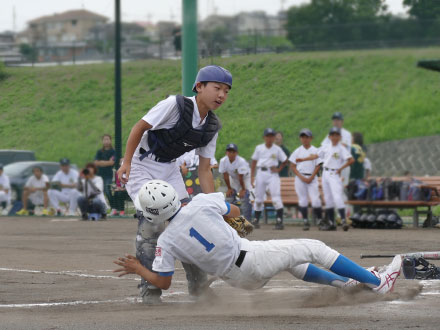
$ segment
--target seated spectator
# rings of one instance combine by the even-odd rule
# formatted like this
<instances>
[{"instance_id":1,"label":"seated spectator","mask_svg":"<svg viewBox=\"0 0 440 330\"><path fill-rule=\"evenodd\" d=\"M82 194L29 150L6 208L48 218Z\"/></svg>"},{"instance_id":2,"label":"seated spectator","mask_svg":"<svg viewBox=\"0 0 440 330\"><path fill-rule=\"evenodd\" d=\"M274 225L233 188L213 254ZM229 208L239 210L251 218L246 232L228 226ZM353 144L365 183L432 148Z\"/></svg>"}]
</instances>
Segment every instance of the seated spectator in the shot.
<instances>
[{"instance_id":1,"label":"seated spectator","mask_svg":"<svg viewBox=\"0 0 440 330\"><path fill-rule=\"evenodd\" d=\"M96 175L97 169L95 163L87 163L84 169L81 173L81 177L78 182L78 189L81 193L83 195L77 198L78 205L81 211L82 219L84 220L88 220L90 214L95 213L101 215L101 218L106 219L106 211L108 207L104 195L104 186L102 177Z\"/></svg>"},{"instance_id":2,"label":"seated spectator","mask_svg":"<svg viewBox=\"0 0 440 330\"><path fill-rule=\"evenodd\" d=\"M115 162L115 157L116 153L112 145L112 140L111 135L105 133L102 137L102 148L97 151L95 157L94 163L97 167L98 171L95 173L102 178L104 183L104 193L113 209L112 212L113 212L115 207L112 199L111 188L113 180L113 169Z\"/></svg>"},{"instance_id":3,"label":"seated spectator","mask_svg":"<svg viewBox=\"0 0 440 330\"><path fill-rule=\"evenodd\" d=\"M125 214L125 200L130 199L126 190L125 186L119 179L117 172L115 172L115 183L114 194L112 198L114 203L115 211L111 213L114 216L119 216L117 215L124 216ZM123 160L122 158L120 161L120 165L122 164Z\"/></svg>"},{"instance_id":4,"label":"seated spectator","mask_svg":"<svg viewBox=\"0 0 440 330\"><path fill-rule=\"evenodd\" d=\"M71 216L75 216L77 208L77 200L80 195L77 189L77 183L79 175L77 171L71 168L69 159L64 158L60 160L60 169L55 175L52 179L51 184L51 188L54 188L48 190L48 195L50 203L57 213L57 215L62 215L63 213L60 208L60 201L69 205L69 210L66 215Z\"/></svg>"},{"instance_id":5,"label":"seated spectator","mask_svg":"<svg viewBox=\"0 0 440 330\"><path fill-rule=\"evenodd\" d=\"M49 181L48 177L44 174L42 168L37 166L32 169L33 174L27 181L24 187L22 198L23 208L15 214L20 215L29 215L29 209L33 209L37 206L43 205L42 215L49 215L48 205L49 201L48 195Z\"/></svg>"},{"instance_id":6,"label":"seated spectator","mask_svg":"<svg viewBox=\"0 0 440 330\"><path fill-rule=\"evenodd\" d=\"M2 209L2 215L7 215L9 206L11 201L11 190L9 178L4 172L3 169L3 164L0 164L0 205Z\"/></svg>"}]
</instances>

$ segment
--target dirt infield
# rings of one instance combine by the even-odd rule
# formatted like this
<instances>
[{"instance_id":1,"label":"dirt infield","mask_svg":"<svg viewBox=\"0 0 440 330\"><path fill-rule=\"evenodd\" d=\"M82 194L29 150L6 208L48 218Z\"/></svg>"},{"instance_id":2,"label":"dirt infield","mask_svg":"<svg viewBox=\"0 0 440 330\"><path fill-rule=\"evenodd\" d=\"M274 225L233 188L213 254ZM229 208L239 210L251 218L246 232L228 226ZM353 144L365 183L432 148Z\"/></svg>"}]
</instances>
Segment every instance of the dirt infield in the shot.
<instances>
[{"instance_id":1,"label":"dirt infield","mask_svg":"<svg viewBox=\"0 0 440 330\"><path fill-rule=\"evenodd\" d=\"M117 278L112 273L114 259L127 252L133 253L136 221L131 219L113 220L102 222L81 222L76 219L46 218L0 218L0 329L228 329L409 329L413 328L438 329L440 317L437 313L440 302L440 281L412 281L399 279L396 284L395 292L386 296L379 296L367 291L347 294L333 288L309 284L295 279L288 273L279 274L263 289L251 292L230 288L220 281L215 281L212 286L217 297L206 301L193 302L188 298L184 273L179 264L171 289L164 294L163 305L150 307L138 303L136 286L139 280L135 277ZM291 238L305 237L319 239L363 265L382 265L391 261L386 259L359 260L360 253L395 253L422 250L439 250L439 231L422 229L384 230L352 230L347 233L341 231L326 233L313 228L310 232L303 232L300 227L288 226L284 232L273 231L271 226L264 226L249 239Z\"/></svg>"}]
</instances>

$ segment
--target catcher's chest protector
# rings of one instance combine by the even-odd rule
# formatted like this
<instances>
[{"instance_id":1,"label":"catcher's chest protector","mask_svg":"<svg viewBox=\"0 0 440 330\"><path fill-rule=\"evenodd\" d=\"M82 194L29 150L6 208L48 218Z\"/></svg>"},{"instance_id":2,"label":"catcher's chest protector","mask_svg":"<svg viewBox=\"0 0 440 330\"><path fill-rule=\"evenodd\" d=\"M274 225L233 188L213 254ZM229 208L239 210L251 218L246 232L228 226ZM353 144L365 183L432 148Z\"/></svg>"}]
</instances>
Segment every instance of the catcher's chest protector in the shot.
<instances>
[{"instance_id":1,"label":"catcher's chest protector","mask_svg":"<svg viewBox=\"0 0 440 330\"><path fill-rule=\"evenodd\" d=\"M147 154L153 154L157 162L170 162L179 157L185 153L197 148L203 147L207 145L221 128L221 123L215 114L209 110L205 123L200 130L192 128L192 121L194 106L192 100L178 94L176 97L178 109L180 114L180 118L174 127L167 129L152 130L148 132L148 145L150 149Z\"/></svg>"}]
</instances>

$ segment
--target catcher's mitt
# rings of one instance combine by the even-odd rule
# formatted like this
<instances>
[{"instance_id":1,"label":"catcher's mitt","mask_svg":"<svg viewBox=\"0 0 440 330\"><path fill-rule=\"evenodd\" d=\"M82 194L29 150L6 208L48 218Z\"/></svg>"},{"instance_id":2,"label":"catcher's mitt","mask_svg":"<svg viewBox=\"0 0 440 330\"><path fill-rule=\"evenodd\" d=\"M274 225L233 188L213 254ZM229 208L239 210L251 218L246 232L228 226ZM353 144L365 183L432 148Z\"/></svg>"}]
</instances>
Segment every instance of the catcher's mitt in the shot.
<instances>
[{"instance_id":1,"label":"catcher's mitt","mask_svg":"<svg viewBox=\"0 0 440 330\"><path fill-rule=\"evenodd\" d=\"M238 216L240 217L230 218L226 218L225 216L225 221L234 229L235 229L240 237L245 237L248 235L253 231L254 227L244 216Z\"/></svg>"}]
</instances>

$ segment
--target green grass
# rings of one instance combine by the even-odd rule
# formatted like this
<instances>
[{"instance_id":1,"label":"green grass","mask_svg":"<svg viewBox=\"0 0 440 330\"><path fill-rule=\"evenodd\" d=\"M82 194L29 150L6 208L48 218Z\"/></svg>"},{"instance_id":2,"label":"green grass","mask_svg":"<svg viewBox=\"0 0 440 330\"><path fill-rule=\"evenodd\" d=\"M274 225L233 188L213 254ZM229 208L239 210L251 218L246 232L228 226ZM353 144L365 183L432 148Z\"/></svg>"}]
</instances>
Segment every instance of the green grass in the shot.
<instances>
[{"instance_id":1,"label":"green grass","mask_svg":"<svg viewBox=\"0 0 440 330\"><path fill-rule=\"evenodd\" d=\"M216 112L224 124L218 141L217 158L223 156L223 146L230 142L238 143L242 155L249 158L256 144L261 143L263 129L269 126L284 132L287 146L292 149L298 145L297 134L300 128L307 127L314 131L318 145L329 129L331 114L336 110L344 113L346 127L352 131L363 131L367 143L437 134L440 120L439 73L416 68L416 62L421 59L440 58L440 48L358 51L297 53L240 56L223 59L214 59L214 63L227 67L234 76L233 88L226 103ZM40 160L56 160L65 156L80 165L93 158L96 151L100 146L100 136L104 133L113 133L113 66L108 64L39 68L6 68L7 77L0 82L0 148L33 149ZM133 124L166 95L179 93L181 80L181 62L149 60L123 63L123 117L122 124L124 145ZM212 63L205 60L200 65Z\"/></svg>"}]
</instances>

